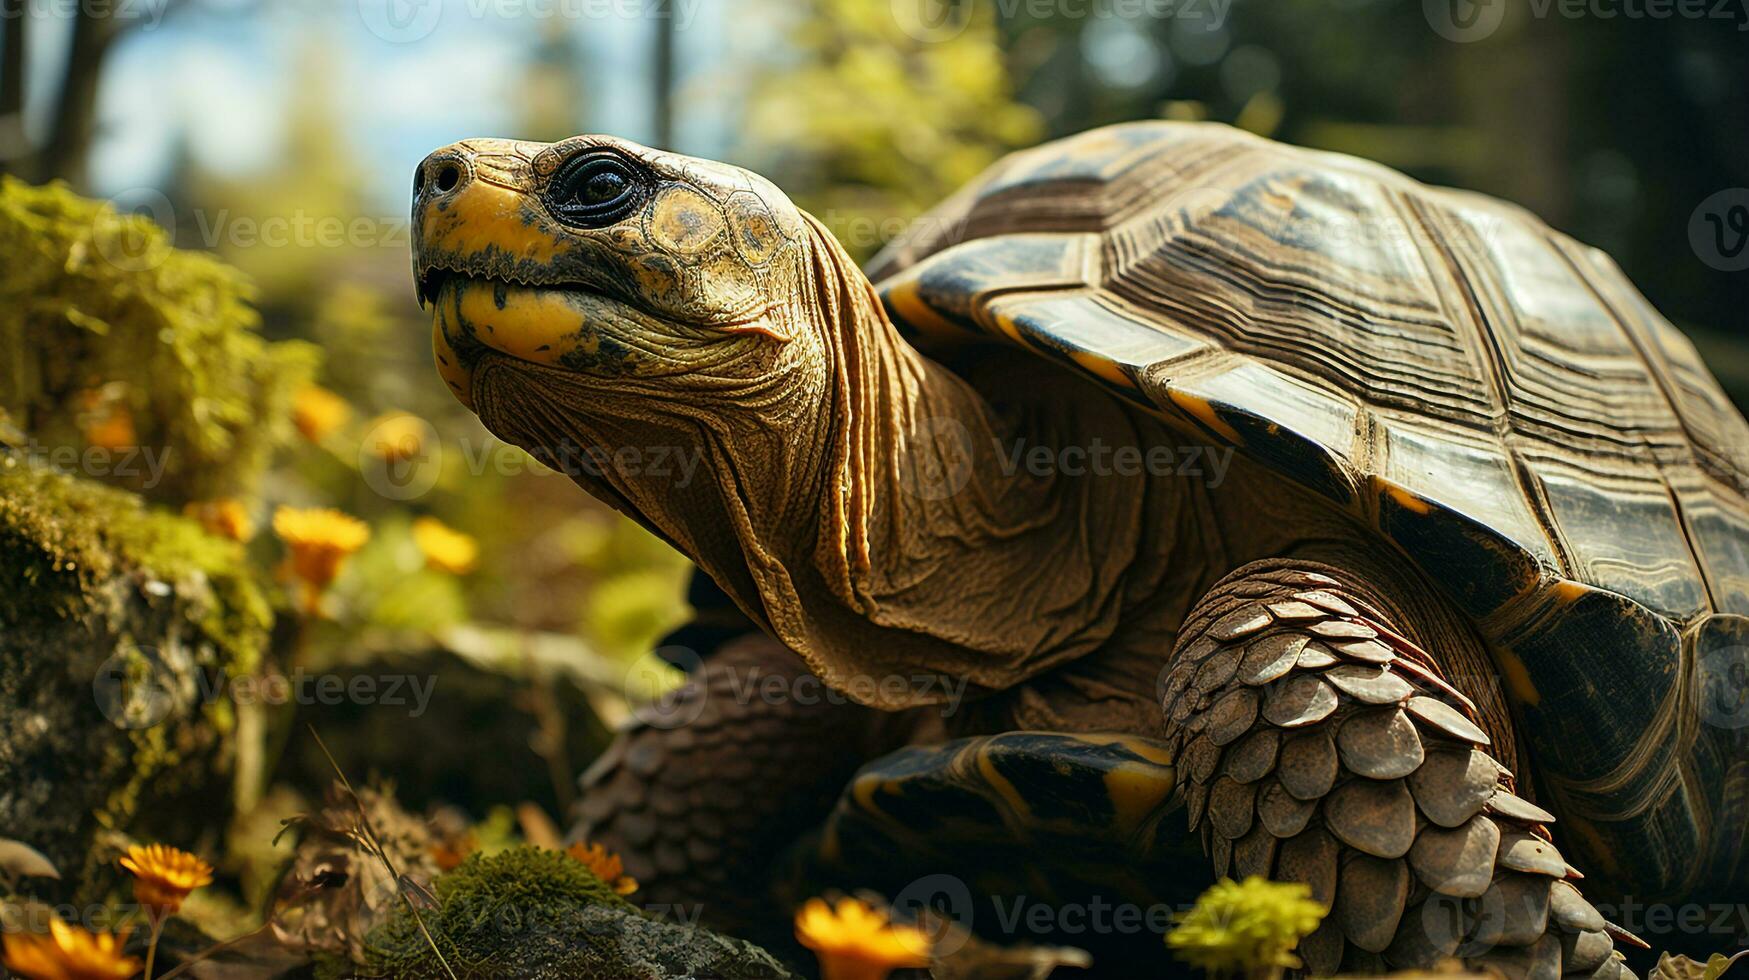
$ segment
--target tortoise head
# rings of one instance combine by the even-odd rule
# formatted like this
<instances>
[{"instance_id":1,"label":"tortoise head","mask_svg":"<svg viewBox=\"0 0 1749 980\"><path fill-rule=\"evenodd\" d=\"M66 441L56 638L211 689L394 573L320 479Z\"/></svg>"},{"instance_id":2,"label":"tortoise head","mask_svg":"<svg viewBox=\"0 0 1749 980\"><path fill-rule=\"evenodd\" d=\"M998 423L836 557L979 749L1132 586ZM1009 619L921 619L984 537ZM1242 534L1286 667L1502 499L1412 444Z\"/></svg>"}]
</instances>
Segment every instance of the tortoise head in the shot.
<instances>
[{"instance_id":1,"label":"tortoise head","mask_svg":"<svg viewBox=\"0 0 1749 980\"><path fill-rule=\"evenodd\" d=\"M833 458L844 456L841 386L846 308L878 318L871 288L832 237L765 179L734 166L666 153L607 136L581 136L551 144L494 139L468 139L436 151L421 162L414 179L413 254L418 299L432 311L436 363L447 386L492 432L570 476L591 493L667 538L752 606L765 591L747 562L800 543L810 529L797 516L816 513Z\"/></svg>"},{"instance_id":2,"label":"tortoise head","mask_svg":"<svg viewBox=\"0 0 1749 980\"><path fill-rule=\"evenodd\" d=\"M454 394L472 409L478 366L493 357L559 369L606 386L629 379L659 379L685 387L770 371L784 342L796 337L808 318L798 302L805 273L805 222L800 212L769 181L733 166L664 153L611 137L583 136L552 144L490 139L465 140L431 153L416 170L414 186L414 263L420 301L434 306L434 342L442 375Z\"/></svg>"}]
</instances>

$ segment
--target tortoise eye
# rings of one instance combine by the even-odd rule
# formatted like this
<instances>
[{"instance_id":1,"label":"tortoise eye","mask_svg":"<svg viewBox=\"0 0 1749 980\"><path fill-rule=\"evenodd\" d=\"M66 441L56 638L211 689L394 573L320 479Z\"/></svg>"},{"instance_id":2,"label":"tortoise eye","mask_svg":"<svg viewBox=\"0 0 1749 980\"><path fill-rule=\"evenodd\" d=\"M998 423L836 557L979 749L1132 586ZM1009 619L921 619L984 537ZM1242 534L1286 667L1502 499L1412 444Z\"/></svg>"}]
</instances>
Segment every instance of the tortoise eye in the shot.
<instances>
[{"instance_id":1,"label":"tortoise eye","mask_svg":"<svg viewBox=\"0 0 1749 980\"><path fill-rule=\"evenodd\" d=\"M566 162L554 176L547 191L547 202L554 215L567 224L588 228L603 227L620 220L633 211L643 197L644 182L641 174L619 155L602 151L582 153Z\"/></svg>"}]
</instances>

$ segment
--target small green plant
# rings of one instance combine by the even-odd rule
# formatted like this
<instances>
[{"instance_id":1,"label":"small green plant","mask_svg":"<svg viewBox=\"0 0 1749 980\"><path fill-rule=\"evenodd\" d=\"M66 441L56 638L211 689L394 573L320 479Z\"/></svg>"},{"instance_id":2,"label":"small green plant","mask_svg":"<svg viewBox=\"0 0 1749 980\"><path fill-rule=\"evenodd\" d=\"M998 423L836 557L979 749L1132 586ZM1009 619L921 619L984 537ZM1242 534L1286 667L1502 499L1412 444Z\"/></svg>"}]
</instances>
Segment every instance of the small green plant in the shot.
<instances>
[{"instance_id":1,"label":"small green plant","mask_svg":"<svg viewBox=\"0 0 1749 980\"><path fill-rule=\"evenodd\" d=\"M1166 937L1167 944L1183 961L1217 976L1241 975L1256 980L1281 977L1284 970L1298 968L1303 964L1293 952L1299 941L1317 929L1328 910L1310 897L1309 888L1304 884L1271 882L1254 875L1239 883L1225 878L1203 893L1193 908L1179 915L1176 927Z\"/></svg>"}]
</instances>

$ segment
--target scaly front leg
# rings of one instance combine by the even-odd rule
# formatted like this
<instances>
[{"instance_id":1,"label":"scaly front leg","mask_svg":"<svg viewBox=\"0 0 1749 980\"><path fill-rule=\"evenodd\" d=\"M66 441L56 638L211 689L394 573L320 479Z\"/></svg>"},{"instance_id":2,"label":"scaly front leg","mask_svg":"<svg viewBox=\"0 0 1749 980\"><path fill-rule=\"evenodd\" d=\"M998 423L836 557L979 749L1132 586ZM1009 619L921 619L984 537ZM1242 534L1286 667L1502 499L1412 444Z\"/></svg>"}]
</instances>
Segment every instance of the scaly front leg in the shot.
<instances>
[{"instance_id":1,"label":"scaly front leg","mask_svg":"<svg viewBox=\"0 0 1749 980\"><path fill-rule=\"evenodd\" d=\"M778 854L827 815L845 782L862 762L896 745L903 719L832 698L792 652L762 634L750 634L712 653L683 685L656 704L643 708L581 780L582 796L572 837L605 846L623 857L626 871L640 883L633 901L683 916L702 909L705 921L721 929L737 929L771 912L764 888Z\"/></svg>"},{"instance_id":2,"label":"scaly front leg","mask_svg":"<svg viewBox=\"0 0 1749 980\"><path fill-rule=\"evenodd\" d=\"M1555 817L1514 793L1514 776L1494 759L1469 699L1443 678L1439 656L1407 640L1363 597L1368 591L1336 569L1308 562L1273 561L1247 565L1222 580L1198 603L1181 630L1161 696L1192 830L1200 831L1218 874L1303 882L1332 912L1299 950L1312 973L1428 967L1449 956L1518 977L1586 976L1609 980L1627 975L1612 940L1625 937L1582 898L1574 883L1581 876L1557 852L1546 829Z\"/></svg>"}]
</instances>

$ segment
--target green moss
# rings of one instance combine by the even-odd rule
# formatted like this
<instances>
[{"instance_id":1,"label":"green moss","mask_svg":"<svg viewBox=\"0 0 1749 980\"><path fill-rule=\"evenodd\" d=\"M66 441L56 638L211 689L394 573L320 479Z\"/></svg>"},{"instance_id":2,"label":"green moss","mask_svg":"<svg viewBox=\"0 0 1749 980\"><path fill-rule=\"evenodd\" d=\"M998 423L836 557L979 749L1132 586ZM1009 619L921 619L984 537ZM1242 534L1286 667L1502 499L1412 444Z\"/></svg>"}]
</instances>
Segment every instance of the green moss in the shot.
<instances>
[{"instance_id":1,"label":"green moss","mask_svg":"<svg viewBox=\"0 0 1749 980\"><path fill-rule=\"evenodd\" d=\"M223 681L253 669L268 641L273 617L262 586L237 543L210 536L189 519L146 505L137 495L51 470L0 449L0 787L0 824L51 855L69 880L100 891L107 857L91 847L104 829L127 830L175 843L186 842L221 819L230 796L233 713L218 692Z\"/></svg>"},{"instance_id":2,"label":"green moss","mask_svg":"<svg viewBox=\"0 0 1749 980\"><path fill-rule=\"evenodd\" d=\"M289 410L293 392L318 367L318 351L306 343L269 343L259 334L252 285L240 272L207 254L173 248L165 231L147 217L118 213L109 204L80 197L59 183L38 187L0 176L0 410L44 452L97 452L84 466L89 475L172 502L250 494L274 448L290 439ZM125 425L103 429L101 419L125 420Z\"/></svg>"},{"instance_id":3,"label":"green moss","mask_svg":"<svg viewBox=\"0 0 1749 980\"><path fill-rule=\"evenodd\" d=\"M581 863L559 852L524 846L487 856L475 855L435 882L440 908L422 913L432 941L428 941L407 908L370 935L364 974L392 978L444 976L431 947L433 942L457 977L469 980L503 977L634 980L682 975L708 975L726 978L783 978L791 975L758 948L701 929L652 920L616 894Z\"/></svg>"}]
</instances>

